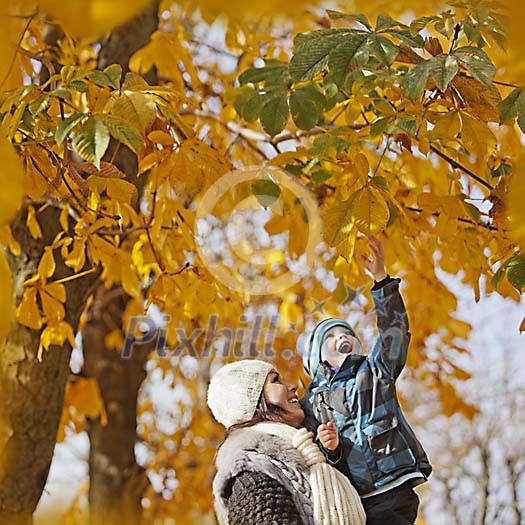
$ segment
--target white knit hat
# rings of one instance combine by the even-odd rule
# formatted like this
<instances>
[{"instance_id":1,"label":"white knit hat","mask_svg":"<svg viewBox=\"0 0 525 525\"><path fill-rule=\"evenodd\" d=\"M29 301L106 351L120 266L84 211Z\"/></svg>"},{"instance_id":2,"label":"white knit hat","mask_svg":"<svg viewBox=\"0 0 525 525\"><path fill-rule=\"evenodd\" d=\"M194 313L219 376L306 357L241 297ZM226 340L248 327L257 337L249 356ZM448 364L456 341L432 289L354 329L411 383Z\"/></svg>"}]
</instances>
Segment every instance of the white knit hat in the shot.
<instances>
[{"instance_id":1,"label":"white knit hat","mask_svg":"<svg viewBox=\"0 0 525 525\"><path fill-rule=\"evenodd\" d=\"M264 383L270 371L274 370L274 365L258 360L242 360L222 366L212 378L208 390L207 403L215 419L227 428L235 424L249 421L254 415L263 389Z\"/></svg>"}]
</instances>

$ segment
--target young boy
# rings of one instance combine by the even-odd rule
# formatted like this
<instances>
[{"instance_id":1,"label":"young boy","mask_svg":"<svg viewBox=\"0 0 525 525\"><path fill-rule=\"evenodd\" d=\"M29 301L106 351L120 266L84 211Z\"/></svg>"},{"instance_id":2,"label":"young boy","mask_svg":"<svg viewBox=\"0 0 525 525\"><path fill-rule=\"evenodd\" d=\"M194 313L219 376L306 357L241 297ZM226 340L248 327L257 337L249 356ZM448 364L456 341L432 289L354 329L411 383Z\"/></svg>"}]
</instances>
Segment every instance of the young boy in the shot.
<instances>
[{"instance_id":1,"label":"young boy","mask_svg":"<svg viewBox=\"0 0 525 525\"><path fill-rule=\"evenodd\" d=\"M318 323L311 334L306 335L302 352L305 369L312 379L307 395L301 402L307 418L314 419L319 439L329 462L338 466L349 478L361 497L367 516L367 525L410 525L415 522L419 500L412 487L427 480L432 468L422 447L405 419L396 396L395 382L405 365L410 336L405 308L398 289L400 279L391 278L385 271L383 249L379 240L369 235L372 256L362 256L363 263L375 278L372 294L376 309L379 337L370 355L361 355L361 342L351 326L343 319L329 318Z\"/></svg>"}]
</instances>

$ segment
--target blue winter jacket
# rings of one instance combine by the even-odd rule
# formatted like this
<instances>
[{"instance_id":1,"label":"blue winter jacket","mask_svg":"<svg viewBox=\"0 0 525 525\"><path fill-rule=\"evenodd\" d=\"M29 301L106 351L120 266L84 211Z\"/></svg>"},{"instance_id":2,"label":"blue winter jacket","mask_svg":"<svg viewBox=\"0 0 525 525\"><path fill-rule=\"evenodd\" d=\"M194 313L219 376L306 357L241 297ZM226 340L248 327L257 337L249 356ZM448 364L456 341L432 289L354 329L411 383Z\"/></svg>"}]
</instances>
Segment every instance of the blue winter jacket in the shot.
<instances>
[{"instance_id":1,"label":"blue winter jacket","mask_svg":"<svg viewBox=\"0 0 525 525\"><path fill-rule=\"evenodd\" d=\"M424 450L404 416L396 396L395 382L405 365L410 337L406 312L399 290L400 279L387 278L372 289L372 296L376 307L379 336L371 354L367 356L349 355L338 371L334 372L326 362L321 362L317 368L308 392L301 402L308 421L314 422L313 427L330 420L334 421L340 435L339 459L326 451L328 459L344 472L361 495L365 495L387 484L408 473L419 472L424 475L423 482L430 475L432 468Z\"/></svg>"}]
</instances>

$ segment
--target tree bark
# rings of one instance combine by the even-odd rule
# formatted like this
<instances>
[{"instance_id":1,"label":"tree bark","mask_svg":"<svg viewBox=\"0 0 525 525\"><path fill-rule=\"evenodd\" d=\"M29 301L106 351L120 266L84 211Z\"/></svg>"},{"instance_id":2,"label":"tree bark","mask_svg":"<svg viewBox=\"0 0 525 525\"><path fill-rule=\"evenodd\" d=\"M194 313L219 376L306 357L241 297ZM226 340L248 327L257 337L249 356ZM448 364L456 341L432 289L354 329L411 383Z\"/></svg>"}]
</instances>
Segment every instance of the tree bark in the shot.
<instances>
[{"instance_id":1,"label":"tree bark","mask_svg":"<svg viewBox=\"0 0 525 525\"><path fill-rule=\"evenodd\" d=\"M52 347L42 355L42 362L38 362L37 358L40 341L40 332L13 322L12 330L0 347L0 525L32 524L32 515L37 505L46 481L52 459L57 432L62 410L65 385L68 376L71 347L67 342L62 348ZM44 246L49 245L61 227L59 221L59 209L50 206L38 216L45 236L37 241L29 235L23 214L13 228L13 232L22 249L22 255L9 258L14 280L15 297L17 302L21 299L24 281L36 271ZM65 306L66 314L65 320L70 323L75 331L86 300L98 275L94 273L65 283L67 298ZM58 279L72 274L71 270L60 263L60 257L56 257L57 266L54 278Z\"/></svg>"},{"instance_id":2,"label":"tree bark","mask_svg":"<svg viewBox=\"0 0 525 525\"><path fill-rule=\"evenodd\" d=\"M117 351L105 348L104 339L115 327L119 328L128 297L121 288L108 289L103 286L99 286L85 326L82 332L86 375L97 379L107 414L107 425L103 426L98 418L89 422L88 430L90 441L89 467L90 477L89 499L90 507L90 522L95 525L139 525L141 518L141 499L147 484L146 474L136 463L134 449L137 440L136 429L137 399L140 387L146 375L145 362L151 346L135 347L132 359L123 361Z\"/></svg>"}]
</instances>

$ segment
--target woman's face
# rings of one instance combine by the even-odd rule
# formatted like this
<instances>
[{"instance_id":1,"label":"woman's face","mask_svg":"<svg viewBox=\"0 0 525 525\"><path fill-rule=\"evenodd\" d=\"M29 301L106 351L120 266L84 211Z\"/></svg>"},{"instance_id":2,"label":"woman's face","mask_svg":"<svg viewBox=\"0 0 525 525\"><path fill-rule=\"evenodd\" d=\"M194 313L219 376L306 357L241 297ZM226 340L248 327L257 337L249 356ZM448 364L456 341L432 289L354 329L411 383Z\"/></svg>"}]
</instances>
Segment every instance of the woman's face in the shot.
<instances>
[{"instance_id":1,"label":"woman's face","mask_svg":"<svg viewBox=\"0 0 525 525\"><path fill-rule=\"evenodd\" d=\"M361 347L359 340L354 337L349 329L343 326L335 326L328 330L324 336L321 349L321 358L333 366L340 366L347 356L353 353L356 354L360 353Z\"/></svg>"},{"instance_id":2,"label":"woman's face","mask_svg":"<svg viewBox=\"0 0 525 525\"><path fill-rule=\"evenodd\" d=\"M284 418L287 423L295 427L299 427L305 416L297 395L295 386L284 381L276 370L272 370L267 377L263 389L263 394L267 403L272 404L279 407L285 411Z\"/></svg>"}]
</instances>

